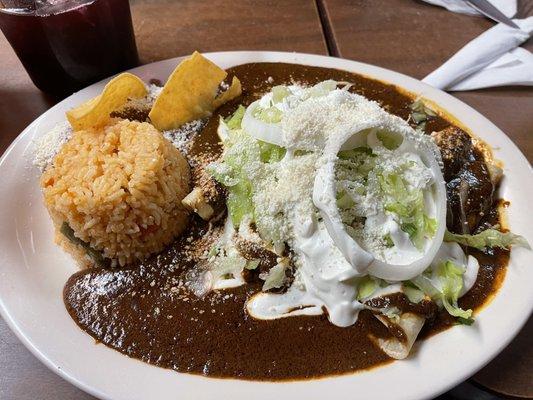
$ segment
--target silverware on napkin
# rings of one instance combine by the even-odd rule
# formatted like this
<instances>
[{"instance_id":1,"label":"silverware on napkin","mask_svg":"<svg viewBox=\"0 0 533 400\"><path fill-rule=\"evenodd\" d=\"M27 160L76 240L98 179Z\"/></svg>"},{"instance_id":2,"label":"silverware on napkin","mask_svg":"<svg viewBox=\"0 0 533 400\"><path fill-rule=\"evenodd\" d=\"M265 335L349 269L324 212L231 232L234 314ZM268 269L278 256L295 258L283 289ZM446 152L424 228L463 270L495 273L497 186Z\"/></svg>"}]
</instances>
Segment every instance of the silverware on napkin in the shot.
<instances>
[{"instance_id":1,"label":"silverware on napkin","mask_svg":"<svg viewBox=\"0 0 533 400\"><path fill-rule=\"evenodd\" d=\"M466 2L481 13L494 21L503 23L511 27L519 29L521 28L518 25L505 15L497 8L488 1L486 0L467 0Z\"/></svg>"}]
</instances>

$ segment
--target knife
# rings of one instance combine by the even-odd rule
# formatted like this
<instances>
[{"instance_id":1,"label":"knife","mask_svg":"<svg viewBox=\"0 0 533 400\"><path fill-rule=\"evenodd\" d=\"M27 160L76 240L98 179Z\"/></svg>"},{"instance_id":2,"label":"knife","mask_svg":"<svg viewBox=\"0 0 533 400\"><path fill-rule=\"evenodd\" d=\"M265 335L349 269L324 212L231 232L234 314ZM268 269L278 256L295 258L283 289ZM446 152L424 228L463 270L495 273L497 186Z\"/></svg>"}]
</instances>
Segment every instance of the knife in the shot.
<instances>
[{"instance_id":1,"label":"knife","mask_svg":"<svg viewBox=\"0 0 533 400\"><path fill-rule=\"evenodd\" d=\"M515 28L520 29L520 27L487 0L467 0L466 2L481 13L494 21L503 23L511 27Z\"/></svg>"}]
</instances>

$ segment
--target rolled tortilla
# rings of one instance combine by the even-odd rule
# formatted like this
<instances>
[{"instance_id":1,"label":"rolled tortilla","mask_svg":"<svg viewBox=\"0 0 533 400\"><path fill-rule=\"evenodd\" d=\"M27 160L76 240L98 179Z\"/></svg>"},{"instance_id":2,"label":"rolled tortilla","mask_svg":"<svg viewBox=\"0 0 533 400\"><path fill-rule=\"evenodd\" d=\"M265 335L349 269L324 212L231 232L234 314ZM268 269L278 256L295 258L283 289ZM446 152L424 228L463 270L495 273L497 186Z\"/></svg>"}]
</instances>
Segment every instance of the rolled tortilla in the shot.
<instances>
[{"instance_id":1,"label":"rolled tortilla","mask_svg":"<svg viewBox=\"0 0 533 400\"><path fill-rule=\"evenodd\" d=\"M408 356L413 345L425 322L425 318L417 314L407 312L402 314L397 322L393 321L389 318L382 315L376 315L376 318L382 322L393 334L393 337L385 339L372 336L370 336L371 340L385 353L392 358L397 359L403 359ZM396 335L400 331L402 335Z\"/></svg>"}]
</instances>

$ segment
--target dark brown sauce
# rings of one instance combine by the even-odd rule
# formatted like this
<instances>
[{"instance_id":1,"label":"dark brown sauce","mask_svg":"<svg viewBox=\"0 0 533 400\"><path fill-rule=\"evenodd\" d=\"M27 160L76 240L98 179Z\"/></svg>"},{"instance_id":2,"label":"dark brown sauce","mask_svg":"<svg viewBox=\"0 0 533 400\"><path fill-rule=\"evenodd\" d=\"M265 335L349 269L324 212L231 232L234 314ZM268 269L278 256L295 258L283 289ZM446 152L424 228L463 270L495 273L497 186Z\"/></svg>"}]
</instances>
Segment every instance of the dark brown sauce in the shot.
<instances>
[{"instance_id":1,"label":"dark brown sauce","mask_svg":"<svg viewBox=\"0 0 533 400\"><path fill-rule=\"evenodd\" d=\"M235 289L211 293L201 299L194 296L182 284L193 265L187 258L184 250L206 236L208 225L197 219L192 219L191 239L181 238L160 254L141 265L115 270L96 269L80 271L72 276L65 285L64 298L68 312L80 327L98 341L127 355L161 367L214 377L234 377L246 379L273 380L300 379L347 373L384 364L391 360L376 347L368 337L369 332L378 337L390 337L391 332L368 311L362 311L355 326L340 328L330 323L325 316L314 317L302 316L269 321L254 320L245 312L245 302L250 295L261 289L257 282ZM409 116L412 99L393 86L344 71L279 63L257 63L232 67L228 72L239 77L243 85L242 97L224 106L213 115L193 146L193 152L215 154L221 151L216 132L219 115L228 116L239 103L249 104L272 86L294 82L313 84L328 79L352 82L352 90L378 102L390 112L405 119ZM509 255L508 251L492 250L485 252L473 251L481 266L476 285L459 302L465 308L479 308L497 289L504 275ZM423 329L424 338L455 323L445 313L439 313ZM434 116L427 122L426 131L441 130L451 124L443 118ZM495 207L480 224L500 221ZM430 311L420 309L422 314Z\"/></svg>"},{"instance_id":2,"label":"dark brown sauce","mask_svg":"<svg viewBox=\"0 0 533 400\"><path fill-rule=\"evenodd\" d=\"M404 312L408 312L417 314L423 316L427 319L433 319L436 311L436 305L433 301L423 300L419 303L413 303L408 300L407 296L402 293L394 293L394 294L382 296L370 299L365 304L376 309L395 307Z\"/></svg>"}]
</instances>

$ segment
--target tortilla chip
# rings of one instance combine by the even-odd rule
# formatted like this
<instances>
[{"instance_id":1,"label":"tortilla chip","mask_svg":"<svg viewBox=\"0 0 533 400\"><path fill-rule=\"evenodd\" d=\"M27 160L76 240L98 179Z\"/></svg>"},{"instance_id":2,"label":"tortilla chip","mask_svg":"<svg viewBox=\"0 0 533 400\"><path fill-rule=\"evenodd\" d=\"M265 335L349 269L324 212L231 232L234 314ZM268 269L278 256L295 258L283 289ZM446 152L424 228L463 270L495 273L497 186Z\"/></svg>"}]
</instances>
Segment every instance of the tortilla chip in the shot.
<instances>
[{"instance_id":1,"label":"tortilla chip","mask_svg":"<svg viewBox=\"0 0 533 400\"><path fill-rule=\"evenodd\" d=\"M118 109L131 98L141 98L147 95L147 91L144 82L136 76L130 73L122 73L108 82L100 95L90 100L71 110L67 111L66 116L72 127L76 131L92 128L97 128L103 126L111 119L110 113Z\"/></svg>"},{"instance_id":2,"label":"tortilla chip","mask_svg":"<svg viewBox=\"0 0 533 400\"><path fill-rule=\"evenodd\" d=\"M156 100L149 115L152 124L159 130L175 129L187 122L210 116L216 108L241 94L241 85L239 80L234 76L231 86L227 91L216 97L219 85L227 76L226 72L197 52L194 52L191 57L182 61L176 68L170 76Z\"/></svg>"},{"instance_id":3,"label":"tortilla chip","mask_svg":"<svg viewBox=\"0 0 533 400\"><path fill-rule=\"evenodd\" d=\"M240 95L242 93L242 89L240 80L235 76L233 76L232 82L230 87L218 97L214 101L214 109L218 108L225 103Z\"/></svg>"}]
</instances>

